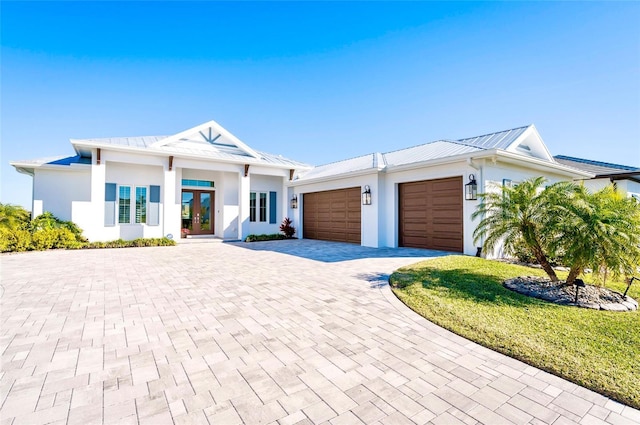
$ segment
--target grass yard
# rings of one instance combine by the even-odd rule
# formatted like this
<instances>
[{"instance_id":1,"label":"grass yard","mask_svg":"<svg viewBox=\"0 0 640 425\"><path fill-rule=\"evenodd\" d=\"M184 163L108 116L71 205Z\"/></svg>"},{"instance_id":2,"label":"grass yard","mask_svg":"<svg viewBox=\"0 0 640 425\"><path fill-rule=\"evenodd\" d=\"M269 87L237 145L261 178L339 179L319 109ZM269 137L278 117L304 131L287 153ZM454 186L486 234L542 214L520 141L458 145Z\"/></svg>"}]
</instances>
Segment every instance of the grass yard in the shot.
<instances>
[{"instance_id":1,"label":"grass yard","mask_svg":"<svg viewBox=\"0 0 640 425\"><path fill-rule=\"evenodd\" d=\"M518 276L534 275L545 276L541 270L467 256L450 256L433 259L402 268L392 274L390 281L395 295L412 309L432 322L480 344L562 377L636 408L640 408L640 312L608 312L557 305L521 295L503 288L501 284L506 279ZM640 299L640 283L635 281L628 294L636 300ZM609 288L624 292L626 285L620 282L606 284Z\"/></svg>"}]
</instances>

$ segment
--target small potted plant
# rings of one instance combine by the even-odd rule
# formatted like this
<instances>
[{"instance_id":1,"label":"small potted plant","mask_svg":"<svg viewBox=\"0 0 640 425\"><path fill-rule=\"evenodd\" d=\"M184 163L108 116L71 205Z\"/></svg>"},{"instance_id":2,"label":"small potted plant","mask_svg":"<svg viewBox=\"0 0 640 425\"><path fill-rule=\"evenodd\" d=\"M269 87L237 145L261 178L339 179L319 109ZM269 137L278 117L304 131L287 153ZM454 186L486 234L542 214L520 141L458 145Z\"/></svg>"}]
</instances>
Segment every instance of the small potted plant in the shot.
<instances>
[{"instance_id":1,"label":"small potted plant","mask_svg":"<svg viewBox=\"0 0 640 425\"><path fill-rule=\"evenodd\" d=\"M187 238L187 237L190 233L190 229L186 228L182 228L181 231L181 238Z\"/></svg>"}]
</instances>

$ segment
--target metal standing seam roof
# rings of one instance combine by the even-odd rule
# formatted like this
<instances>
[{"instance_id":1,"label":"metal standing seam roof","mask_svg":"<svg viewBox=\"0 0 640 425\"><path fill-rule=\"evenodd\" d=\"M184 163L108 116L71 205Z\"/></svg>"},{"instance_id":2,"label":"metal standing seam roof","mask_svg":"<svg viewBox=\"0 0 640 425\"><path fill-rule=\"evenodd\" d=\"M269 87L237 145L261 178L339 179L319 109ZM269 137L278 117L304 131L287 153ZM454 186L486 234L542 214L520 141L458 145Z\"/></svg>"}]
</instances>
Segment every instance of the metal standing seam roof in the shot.
<instances>
[{"instance_id":1,"label":"metal standing seam roof","mask_svg":"<svg viewBox=\"0 0 640 425\"><path fill-rule=\"evenodd\" d=\"M589 172L597 175L630 172L640 172L640 168L636 167L591 160L562 155L558 155L553 158L559 163L580 170Z\"/></svg>"},{"instance_id":2,"label":"metal standing seam roof","mask_svg":"<svg viewBox=\"0 0 640 425\"><path fill-rule=\"evenodd\" d=\"M361 171L377 168L378 159L377 154L368 154L365 155L315 167L303 175L299 180L313 179ZM383 163L378 165L382 167Z\"/></svg>"},{"instance_id":3,"label":"metal standing seam roof","mask_svg":"<svg viewBox=\"0 0 640 425\"><path fill-rule=\"evenodd\" d=\"M314 168L302 176L299 180L306 180L339 175L376 168L384 168L411 164L458 155L492 149L506 149L514 143L530 126L524 126L512 129L480 136L453 141L447 140L441 140L385 153L375 153L319 166Z\"/></svg>"},{"instance_id":4,"label":"metal standing seam roof","mask_svg":"<svg viewBox=\"0 0 640 425\"><path fill-rule=\"evenodd\" d=\"M499 132L468 138L456 140L458 142L486 149L501 149L505 150L515 142L531 125L529 125Z\"/></svg>"},{"instance_id":5,"label":"metal standing seam roof","mask_svg":"<svg viewBox=\"0 0 640 425\"><path fill-rule=\"evenodd\" d=\"M184 154L202 157L204 159L215 159L254 163L254 162L272 165L286 166L294 168L309 168L312 166L277 155L264 152L257 152L261 157L255 158L236 146L223 144L213 144L205 142L198 142L189 140L173 142L167 145L156 146L154 144L170 136L140 136L135 137L94 138L90 139L75 139L71 141L74 143L88 142L90 144L96 144L111 145L137 148L170 153Z\"/></svg>"},{"instance_id":6,"label":"metal standing seam roof","mask_svg":"<svg viewBox=\"0 0 640 425\"><path fill-rule=\"evenodd\" d=\"M155 143L170 136L139 136L137 137L118 137L100 138L78 139L72 139L72 143L85 142L121 146L140 148L146 148Z\"/></svg>"},{"instance_id":7,"label":"metal standing seam roof","mask_svg":"<svg viewBox=\"0 0 640 425\"><path fill-rule=\"evenodd\" d=\"M399 150L391 152L385 153L383 155L388 166L396 166L422 162L456 155L484 150L487 148L482 148L460 144L448 141L438 141L430 143Z\"/></svg>"},{"instance_id":8,"label":"metal standing seam roof","mask_svg":"<svg viewBox=\"0 0 640 425\"><path fill-rule=\"evenodd\" d=\"M68 166L76 164L89 165L91 164L91 160L88 158L82 157L79 155L67 156L69 155L60 155L62 156L48 157L28 160L12 161L12 163L27 165L39 166L44 165L61 165Z\"/></svg>"}]
</instances>

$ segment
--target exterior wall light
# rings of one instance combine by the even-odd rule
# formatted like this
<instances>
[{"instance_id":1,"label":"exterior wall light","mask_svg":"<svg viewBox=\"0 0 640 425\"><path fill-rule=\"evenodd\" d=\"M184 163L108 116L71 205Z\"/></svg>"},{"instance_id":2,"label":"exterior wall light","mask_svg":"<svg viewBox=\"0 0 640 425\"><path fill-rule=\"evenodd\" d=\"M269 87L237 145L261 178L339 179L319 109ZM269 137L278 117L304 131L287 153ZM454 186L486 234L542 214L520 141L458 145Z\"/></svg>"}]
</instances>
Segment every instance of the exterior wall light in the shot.
<instances>
[{"instance_id":1,"label":"exterior wall light","mask_svg":"<svg viewBox=\"0 0 640 425\"><path fill-rule=\"evenodd\" d=\"M366 185L364 187L364 191L362 194L362 205L371 205L371 193L370 186Z\"/></svg>"},{"instance_id":2,"label":"exterior wall light","mask_svg":"<svg viewBox=\"0 0 640 425\"><path fill-rule=\"evenodd\" d=\"M291 197L290 205L292 209L297 209L298 207L298 200L297 195L293 195L292 199Z\"/></svg>"},{"instance_id":3,"label":"exterior wall light","mask_svg":"<svg viewBox=\"0 0 640 425\"><path fill-rule=\"evenodd\" d=\"M469 174L469 181L465 186L465 199L468 200L477 200L477 183L473 174Z\"/></svg>"}]
</instances>

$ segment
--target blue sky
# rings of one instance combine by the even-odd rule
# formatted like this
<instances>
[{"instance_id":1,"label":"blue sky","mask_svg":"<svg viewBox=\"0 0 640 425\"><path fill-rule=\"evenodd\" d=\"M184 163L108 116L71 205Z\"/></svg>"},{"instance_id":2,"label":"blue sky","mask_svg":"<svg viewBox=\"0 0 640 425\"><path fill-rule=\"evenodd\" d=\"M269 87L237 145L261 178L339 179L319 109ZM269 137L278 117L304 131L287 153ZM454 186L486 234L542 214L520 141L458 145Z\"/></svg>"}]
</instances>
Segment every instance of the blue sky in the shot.
<instances>
[{"instance_id":1,"label":"blue sky","mask_svg":"<svg viewBox=\"0 0 640 425\"><path fill-rule=\"evenodd\" d=\"M69 138L175 134L213 118L252 147L316 165L377 151L384 152L444 138L459 139L534 123L552 153L640 166L640 3L507 2L390 2L213 3L209 2L1 2L1 201L30 206L32 180L9 167L8 161L73 153Z\"/></svg>"}]
</instances>

